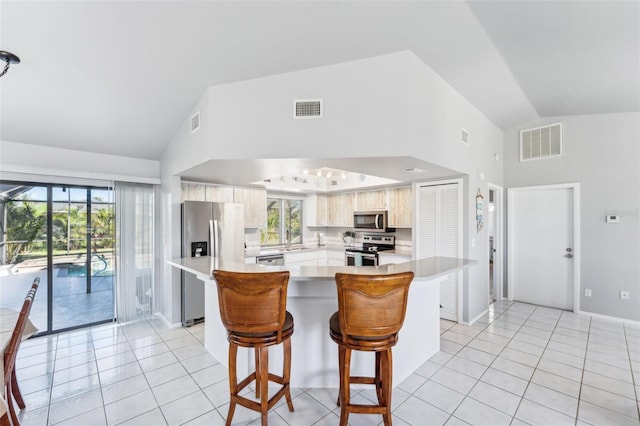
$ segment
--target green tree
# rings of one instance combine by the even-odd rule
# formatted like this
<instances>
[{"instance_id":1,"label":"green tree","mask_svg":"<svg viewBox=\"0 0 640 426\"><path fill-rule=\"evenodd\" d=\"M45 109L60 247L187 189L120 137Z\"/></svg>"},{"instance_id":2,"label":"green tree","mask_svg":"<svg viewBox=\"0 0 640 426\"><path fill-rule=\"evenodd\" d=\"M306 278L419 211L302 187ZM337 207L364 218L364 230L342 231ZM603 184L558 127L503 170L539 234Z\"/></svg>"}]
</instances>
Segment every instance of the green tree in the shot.
<instances>
[{"instance_id":1,"label":"green tree","mask_svg":"<svg viewBox=\"0 0 640 426\"><path fill-rule=\"evenodd\" d=\"M42 210L41 206L35 205L27 200L11 200L6 203L7 211L7 240L15 242L8 244L6 263L16 263L22 255L30 253L33 248L34 242L38 237L44 238L46 230L46 216Z\"/></svg>"}]
</instances>

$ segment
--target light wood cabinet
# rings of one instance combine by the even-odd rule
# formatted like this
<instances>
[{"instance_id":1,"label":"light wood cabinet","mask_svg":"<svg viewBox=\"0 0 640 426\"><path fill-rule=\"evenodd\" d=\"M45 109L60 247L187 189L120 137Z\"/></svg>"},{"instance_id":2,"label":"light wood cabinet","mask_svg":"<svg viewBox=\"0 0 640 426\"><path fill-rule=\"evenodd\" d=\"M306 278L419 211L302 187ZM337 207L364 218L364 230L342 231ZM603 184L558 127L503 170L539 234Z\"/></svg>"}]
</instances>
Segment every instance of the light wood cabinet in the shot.
<instances>
[{"instance_id":1,"label":"light wood cabinet","mask_svg":"<svg viewBox=\"0 0 640 426\"><path fill-rule=\"evenodd\" d=\"M229 203L234 202L234 194L233 187L227 186L223 186L205 185L205 200L211 202L227 202Z\"/></svg>"},{"instance_id":2,"label":"light wood cabinet","mask_svg":"<svg viewBox=\"0 0 640 426\"><path fill-rule=\"evenodd\" d=\"M305 226L315 227L316 226L327 226L327 196L319 194L308 194L305 200L305 204L303 209L304 213L304 222Z\"/></svg>"},{"instance_id":3,"label":"light wood cabinet","mask_svg":"<svg viewBox=\"0 0 640 426\"><path fill-rule=\"evenodd\" d=\"M235 187L233 190L233 202L244 204L245 228L262 228L266 226L266 218L267 214L266 209L266 201L267 199L266 190L262 189L245 188Z\"/></svg>"},{"instance_id":4,"label":"light wood cabinet","mask_svg":"<svg viewBox=\"0 0 640 426\"><path fill-rule=\"evenodd\" d=\"M331 194L327 196L328 226L338 226L353 227L353 217L354 193L338 193L336 194Z\"/></svg>"},{"instance_id":5,"label":"light wood cabinet","mask_svg":"<svg viewBox=\"0 0 640 426\"><path fill-rule=\"evenodd\" d=\"M181 201L197 201L220 202L233 202L234 198L233 187L207 184L203 183L183 182L181 185Z\"/></svg>"},{"instance_id":6,"label":"light wood cabinet","mask_svg":"<svg viewBox=\"0 0 640 426\"><path fill-rule=\"evenodd\" d=\"M400 187L398 188L392 188L387 190L388 206L388 227L411 227L413 218L413 206L412 191L411 187Z\"/></svg>"},{"instance_id":7,"label":"light wood cabinet","mask_svg":"<svg viewBox=\"0 0 640 426\"><path fill-rule=\"evenodd\" d=\"M316 225L321 226L326 226L328 223L328 201L326 195L316 195Z\"/></svg>"},{"instance_id":8,"label":"light wood cabinet","mask_svg":"<svg viewBox=\"0 0 640 426\"><path fill-rule=\"evenodd\" d=\"M181 185L181 201L205 201L205 184L192 183L182 182Z\"/></svg>"},{"instance_id":9,"label":"light wood cabinet","mask_svg":"<svg viewBox=\"0 0 640 426\"><path fill-rule=\"evenodd\" d=\"M356 201L355 210L363 211L370 210L386 210L387 203L386 202L386 191L382 190L376 191L369 191L359 192L355 193Z\"/></svg>"}]
</instances>

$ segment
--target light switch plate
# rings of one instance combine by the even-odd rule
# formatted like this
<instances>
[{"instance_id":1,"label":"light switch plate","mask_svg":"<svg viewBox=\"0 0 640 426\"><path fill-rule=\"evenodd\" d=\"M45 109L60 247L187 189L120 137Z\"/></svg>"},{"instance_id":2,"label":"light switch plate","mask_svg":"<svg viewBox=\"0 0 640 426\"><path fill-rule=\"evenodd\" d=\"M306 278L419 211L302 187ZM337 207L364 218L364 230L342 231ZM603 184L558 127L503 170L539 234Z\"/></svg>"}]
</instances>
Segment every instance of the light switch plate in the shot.
<instances>
[{"instance_id":1,"label":"light switch plate","mask_svg":"<svg viewBox=\"0 0 640 426\"><path fill-rule=\"evenodd\" d=\"M619 215L607 215L606 218L606 223L618 223L620 222L620 218Z\"/></svg>"},{"instance_id":2,"label":"light switch plate","mask_svg":"<svg viewBox=\"0 0 640 426\"><path fill-rule=\"evenodd\" d=\"M584 295L586 296L584 297L592 297L592 289L585 289Z\"/></svg>"}]
</instances>

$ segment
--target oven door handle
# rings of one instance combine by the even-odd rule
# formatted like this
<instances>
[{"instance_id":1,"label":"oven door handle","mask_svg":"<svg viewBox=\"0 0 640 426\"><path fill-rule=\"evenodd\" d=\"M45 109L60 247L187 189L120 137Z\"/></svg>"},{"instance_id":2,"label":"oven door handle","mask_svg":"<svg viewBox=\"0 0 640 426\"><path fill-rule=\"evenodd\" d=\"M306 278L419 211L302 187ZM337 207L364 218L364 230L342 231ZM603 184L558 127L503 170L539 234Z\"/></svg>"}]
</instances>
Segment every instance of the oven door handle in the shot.
<instances>
[{"instance_id":1,"label":"oven door handle","mask_svg":"<svg viewBox=\"0 0 640 426\"><path fill-rule=\"evenodd\" d=\"M362 254L362 258L371 259L376 259L377 257L377 255L375 254Z\"/></svg>"}]
</instances>

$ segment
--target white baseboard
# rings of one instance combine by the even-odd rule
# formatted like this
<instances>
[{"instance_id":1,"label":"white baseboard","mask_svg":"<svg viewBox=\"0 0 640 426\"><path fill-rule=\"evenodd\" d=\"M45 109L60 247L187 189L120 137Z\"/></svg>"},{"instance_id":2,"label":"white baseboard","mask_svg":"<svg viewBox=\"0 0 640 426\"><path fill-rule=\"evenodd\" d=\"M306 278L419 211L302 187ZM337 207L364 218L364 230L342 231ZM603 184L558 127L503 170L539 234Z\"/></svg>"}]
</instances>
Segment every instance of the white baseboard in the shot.
<instances>
[{"instance_id":1,"label":"white baseboard","mask_svg":"<svg viewBox=\"0 0 640 426\"><path fill-rule=\"evenodd\" d=\"M635 326L640 327L640 321L636 321L617 317L594 313L586 311L574 311L574 313L590 316L590 317L594 318L619 322L626 324L634 325Z\"/></svg>"},{"instance_id":2,"label":"white baseboard","mask_svg":"<svg viewBox=\"0 0 640 426\"><path fill-rule=\"evenodd\" d=\"M182 326L182 324L180 323L176 323L172 324L161 312L157 312L153 314L153 316L160 319L170 328L174 328Z\"/></svg>"},{"instance_id":3,"label":"white baseboard","mask_svg":"<svg viewBox=\"0 0 640 426\"><path fill-rule=\"evenodd\" d=\"M487 308L469 322L462 322L462 324L469 326L471 326L476 322L483 316L489 312L489 309Z\"/></svg>"}]
</instances>

